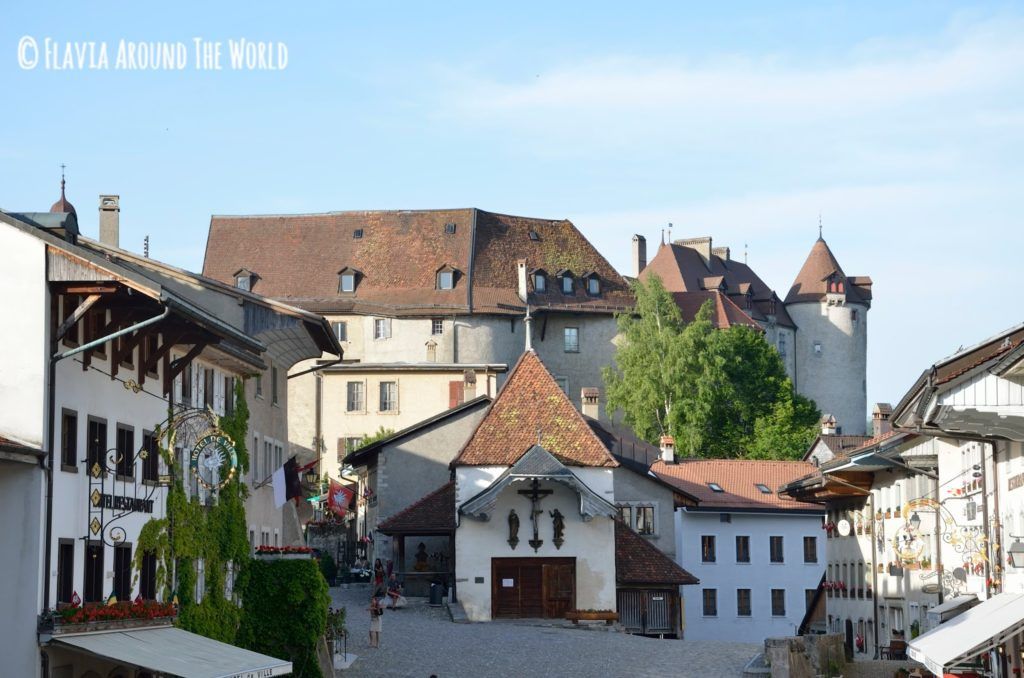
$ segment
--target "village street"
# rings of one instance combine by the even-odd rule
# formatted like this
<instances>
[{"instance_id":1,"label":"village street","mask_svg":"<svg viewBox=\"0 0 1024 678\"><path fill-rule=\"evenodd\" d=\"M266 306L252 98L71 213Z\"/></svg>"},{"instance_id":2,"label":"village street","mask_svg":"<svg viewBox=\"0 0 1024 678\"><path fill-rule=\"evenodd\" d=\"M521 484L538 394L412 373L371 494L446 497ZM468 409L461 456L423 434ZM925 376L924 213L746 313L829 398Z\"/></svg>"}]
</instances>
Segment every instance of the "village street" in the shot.
<instances>
[{"instance_id":1,"label":"village street","mask_svg":"<svg viewBox=\"0 0 1024 678\"><path fill-rule=\"evenodd\" d=\"M365 586L355 586L351 589L331 588L332 605L347 607L348 651L358 657L351 669L337 674L343 676L388 676L449 678L495 676L637 677L654 676L739 676L744 665L759 649L759 645L728 642L659 640L613 632L536 626L523 622L452 623L445 608L431 608L421 599L412 599L408 608L384 613L380 650L368 648L369 615L366 611L369 589Z\"/></svg>"}]
</instances>

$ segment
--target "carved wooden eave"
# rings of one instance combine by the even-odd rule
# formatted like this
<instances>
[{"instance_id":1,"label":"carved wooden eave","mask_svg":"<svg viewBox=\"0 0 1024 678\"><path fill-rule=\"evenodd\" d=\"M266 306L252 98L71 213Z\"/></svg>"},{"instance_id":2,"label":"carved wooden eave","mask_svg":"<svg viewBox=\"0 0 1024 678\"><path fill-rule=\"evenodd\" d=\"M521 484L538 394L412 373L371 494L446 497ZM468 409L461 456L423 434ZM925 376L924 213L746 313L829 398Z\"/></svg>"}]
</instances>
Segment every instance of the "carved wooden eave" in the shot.
<instances>
[{"instance_id":1,"label":"carved wooden eave","mask_svg":"<svg viewBox=\"0 0 1024 678\"><path fill-rule=\"evenodd\" d=\"M618 514L616 507L596 493L550 453L539 445L534 445L513 465L504 472L488 487L459 506L459 515L465 515L483 521L489 520L493 514L499 497L505 489L517 483L531 481L535 479L561 484L573 490L579 498L579 513L584 522L599 516L613 517Z\"/></svg>"}]
</instances>

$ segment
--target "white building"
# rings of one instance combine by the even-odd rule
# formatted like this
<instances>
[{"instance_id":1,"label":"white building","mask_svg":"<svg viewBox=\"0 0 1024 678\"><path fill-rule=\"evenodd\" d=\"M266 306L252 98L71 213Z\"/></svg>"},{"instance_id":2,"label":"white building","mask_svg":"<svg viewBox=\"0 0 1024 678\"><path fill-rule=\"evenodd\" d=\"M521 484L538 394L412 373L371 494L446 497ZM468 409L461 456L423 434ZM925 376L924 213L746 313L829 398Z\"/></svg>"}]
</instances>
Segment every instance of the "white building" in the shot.
<instances>
[{"instance_id":1,"label":"white building","mask_svg":"<svg viewBox=\"0 0 1024 678\"><path fill-rule=\"evenodd\" d=\"M697 505L677 507L675 515L676 553L679 564L701 581L699 586L683 587L686 612L686 639L716 640L727 639L760 644L765 638L795 635L811 606L824 571L825 555L822 519L825 510L820 505L797 501L775 494L778 487L813 470L813 466L805 462L694 459L676 463L659 461L650 468L655 475L697 500Z\"/></svg>"}]
</instances>

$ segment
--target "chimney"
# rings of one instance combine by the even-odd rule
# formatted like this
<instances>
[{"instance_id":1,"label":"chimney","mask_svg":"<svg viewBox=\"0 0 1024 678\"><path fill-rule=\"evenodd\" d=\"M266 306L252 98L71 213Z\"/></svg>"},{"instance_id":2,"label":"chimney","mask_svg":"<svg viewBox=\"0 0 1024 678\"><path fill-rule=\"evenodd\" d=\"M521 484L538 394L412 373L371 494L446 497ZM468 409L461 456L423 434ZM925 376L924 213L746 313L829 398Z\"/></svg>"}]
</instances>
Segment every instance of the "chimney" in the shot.
<instances>
[{"instance_id":1,"label":"chimney","mask_svg":"<svg viewBox=\"0 0 1024 678\"><path fill-rule=\"evenodd\" d=\"M594 387L584 387L581 391L582 414L593 419L599 419L599 412L600 392L598 388Z\"/></svg>"},{"instance_id":2,"label":"chimney","mask_svg":"<svg viewBox=\"0 0 1024 678\"><path fill-rule=\"evenodd\" d=\"M821 424L821 435L837 435L837 423L835 417L831 414L826 414L822 417Z\"/></svg>"},{"instance_id":3,"label":"chimney","mask_svg":"<svg viewBox=\"0 0 1024 678\"><path fill-rule=\"evenodd\" d=\"M633 251L633 273L634 277L639 277L640 273L646 268L647 264L646 241L645 237L635 233L632 239Z\"/></svg>"},{"instance_id":4,"label":"chimney","mask_svg":"<svg viewBox=\"0 0 1024 678\"><path fill-rule=\"evenodd\" d=\"M674 439L672 436L663 435L660 439L661 460L667 464L674 464L676 461Z\"/></svg>"},{"instance_id":5,"label":"chimney","mask_svg":"<svg viewBox=\"0 0 1024 678\"><path fill-rule=\"evenodd\" d=\"M730 261L730 247L714 247L711 251L713 255L717 256L725 261Z\"/></svg>"},{"instance_id":6,"label":"chimney","mask_svg":"<svg viewBox=\"0 0 1024 678\"><path fill-rule=\"evenodd\" d=\"M475 370L464 370L464 393L463 395L464 401L469 401L476 397L476 386L477 380Z\"/></svg>"},{"instance_id":7,"label":"chimney","mask_svg":"<svg viewBox=\"0 0 1024 678\"><path fill-rule=\"evenodd\" d=\"M890 419L892 412L892 406L888 403L876 403L872 412L873 435L877 438L884 434L892 431L892 425Z\"/></svg>"},{"instance_id":8,"label":"chimney","mask_svg":"<svg viewBox=\"0 0 1024 678\"><path fill-rule=\"evenodd\" d=\"M710 258L712 254L712 239L709 235L705 237L701 237L685 239L674 241L674 244L686 247L697 251L700 255L706 266L710 269Z\"/></svg>"},{"instance_id":9,"label":"chimney","mask_svg":"<svg viewBox=\"0 0 1024 678\"><path fill-rule=\"evenodd\" d=\"M119 195L99 195L99 240L103 244L115 247L119 247Z\"/></svg>"},{"instance_id":10,"label":"chimney","mask_svg":"<svg viewBox=\"0 0 1024 678\"><path fill-rule=\"evenodd\" d=\"M517 263L518 282L517 287L518 297L524 302L526 302L528 298L527 291L527 263L526 259L519 259Z\"/></svg>"}]
</instances>

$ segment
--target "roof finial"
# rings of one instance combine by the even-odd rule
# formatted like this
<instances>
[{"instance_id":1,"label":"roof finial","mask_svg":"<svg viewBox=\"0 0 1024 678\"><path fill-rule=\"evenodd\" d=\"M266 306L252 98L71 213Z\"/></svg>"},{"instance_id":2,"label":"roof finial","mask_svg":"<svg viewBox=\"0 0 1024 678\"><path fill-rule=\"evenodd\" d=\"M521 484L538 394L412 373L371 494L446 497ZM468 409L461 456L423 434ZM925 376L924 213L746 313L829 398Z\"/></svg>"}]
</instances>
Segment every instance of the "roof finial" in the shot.
<instances>
[{"instance_id":1,"label":"roof finial","mask_svg":"<svg viewBox=\"0 0 1024 678\"><path fill-rule=\"evenodd\" d=\"M661 246L665 246L665 229L661 229L661 238L660 242Z\"/></svg>"},{"instance_id":2,"label":"roof finial","mask_svg":"<svg viewBox=\"0 0 1024 678\"><path fill-rule=\"evenodd\" d=\"M532 318L529 305L527 303L526 314L524 318L525 332L525 351L528 352L532 351Z\"/></svg>"},{"instance_id":3,"label":"roof finial","mask_svg":"<svg viewBox=\"0 0 1024 678\"><path fill-rule=\"evenodd\" d=\"M672 240L672 230L673 226L672 222L668 222L668 235L669 241L671 244Z\"/></svg>"},{"instance_id":4,"label":"roof finial","mask_svg":"<svg viewBox=\"0 0 1024 678\"><path fill-rule=\"evenodd\" d=\"M819 240L823 239L822 234L822 215L820 211L819 212Z\"/></svg>"},{"instance_id":5,"label":"roof finial","mask_svg":"<svg viewBox=\"0 0 1024 678\"><path fill-rule=\"evenodd\" d=\"M744 264L746 265L748 262L748 246L746 242L744 244Z\"/></svg>"},{"instance_id":6,"label":"roof finial","mask_svg":"<svg viewBox=\"0 0 1024 678\"><path fill-rule=\"evenodd\" d=\"M62 171L61 178L61 194L62 198L64 197L65 185L65 172L66 166L63 162L60 166Z\"/></svg>"}]
</instances>

